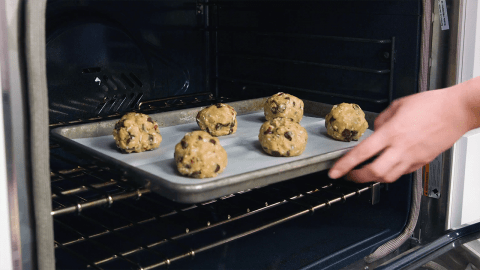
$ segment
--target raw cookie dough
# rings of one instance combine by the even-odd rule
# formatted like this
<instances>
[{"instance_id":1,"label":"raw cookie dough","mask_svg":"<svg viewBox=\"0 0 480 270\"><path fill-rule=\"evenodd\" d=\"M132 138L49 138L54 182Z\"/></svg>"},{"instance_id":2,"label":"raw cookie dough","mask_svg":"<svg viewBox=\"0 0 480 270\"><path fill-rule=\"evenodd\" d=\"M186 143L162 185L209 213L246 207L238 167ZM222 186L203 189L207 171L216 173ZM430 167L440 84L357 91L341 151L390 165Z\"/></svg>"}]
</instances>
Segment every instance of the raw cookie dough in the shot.
<instances>
[{"instance_id":1,"label":"raw cookie dough","mask_svg":"<svg viewBox=\"0 0 480 270\"><path fill-rule=\"evenodd\" d=\"M297 156L303 153L307 144L308 136L307 131L299 124L288 118L277 118L265 122L260 129L259 140L264 151L270 155L278 157L283 156L281 157Z\"/></svg>"},{"instance_id":2,"label":"raw cookie dough","mask_svg":"<svg viewBox=\"0 0 480 270\"><path fill-rule=\"evenodd\" d=\"M140 113L131 112L126 114L117 122L113 131L113 136L116 142L117 147L126 153L141 152L158 148L162 140L158 127L158 125L150 116Z\"/></svg>"},{"instance_id":3,"label":"raw cookie dough","mask_svg":"<svg viewBox=\"0 0 480 270\"><path fill-rule=\"evenodd\" d=\"M184 137L176 146L174 156L178 171L183 175L195 178L202 178L215 177L225 169L227 165L227 154L225 150L221 145L218 138L213 137L205 131L194 131L186 134Z\"/></svg>"},{"instance_id":4,"label":"raw cookie dough","mask_svg":"<svg viewBox=\"0 0 480 270\"><path fill-rule=\"evenodd\" d=\"M362 110L359 105L355 104L346 103L342 103L338 105L334 105L331 111L325 118L325 125L327 129L327 134L333 138L339 140L348 142L352 141L357 141L364 133L368 127L368 124L365 118L365 114Z\"/></svg>"},{"instance_id":5,"label":"raw cookie dough","mask_svg":"<svg viewBox=\"0 0 480 270\"><path fill-rule=\"evenodd\" d=\"M207 131L210 135L215 136L220 136L227 135L235 133L237 129L236 112L232 106L226 104L218 103L218 104L210 106L202 110L197 114L196 119L197 123L202 130Z\"/></svg>"},{"instance_id":6,"label":"raw cookie dough","mask_svg":"<svg viewBox=\"0 0 480 270\"><path fill-rule=\"evenodd\" d=\"M268 98L264 105L264 113L267 120L271 120L275 118L280 117L289 118L298 123L300 122L303 117L303 112L304 104L302 100L292 95L280 92Z\"/></svg>"}]
</instances>

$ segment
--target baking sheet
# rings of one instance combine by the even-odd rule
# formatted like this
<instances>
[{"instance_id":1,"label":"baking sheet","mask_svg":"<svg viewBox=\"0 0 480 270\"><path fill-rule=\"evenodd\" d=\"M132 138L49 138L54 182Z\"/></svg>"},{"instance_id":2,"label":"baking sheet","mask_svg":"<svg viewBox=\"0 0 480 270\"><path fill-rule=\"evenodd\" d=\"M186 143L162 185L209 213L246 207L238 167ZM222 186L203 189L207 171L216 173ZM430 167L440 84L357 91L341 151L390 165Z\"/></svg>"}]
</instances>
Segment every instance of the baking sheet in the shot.
<instances>
[{"instance_id":1,"label":"baking sheet","mask_svg":"<svg viewBox=\"0 0 480 270\"><path fill-rule=\"evenodd\" d=\"M262 149L258 139L258 133L265 119L262 111L249 114L237 116L238 126L237 132L231 135L218 137L228 156L228 164L224 172L214 178L196 179L180 175L177 171L174 159L174 147L186 133L199 129L196 123L192 123L160 128L160 132L163 138L160 148L147 152L127 154L122 153L117 149L112 135L97 137L73 139L84 146L95 150L115 159L126 163L175 184L200 184L225 178L261 169L280 165L307 158L316 156L354 146L360 142L343 142L334 140L327 136L323 118L305 116L300 123L307 131L309 135L306 150L302 155L295 157L273 157L266 154ZM367 130L360 141L371 135L373 131Z\"/></svg>"},{"instance_id":2,"label":"baking sheet","mask_svg":"<svg viewBox=\"0 0 480 270\"><path fill-rule=\"evenodd\" d=\"M67 147L109 164L111 169L121 172L124 176L157 193L171 200L186 203L199 203L249 189L260 187L331 168L336 160L360 142L343 142L334 140L327 136L323 117L332 109L333 105L305 100L305 115L301 122L308 132L309 138L305 152L297 157L273 157L264 153L258 141L258 132L265 119L263 115L263 104L267 98L260 98L227 103L237 110L238 131L234 134L218 138L228 153L228 165L224 172L215 178L197 179L178 175L173 157L174 147L183 137L185 133L199 129L194 118L203 107L148 114L158 122L163 140L159 148L150 152L124 154L117 150L112 135L112 131L118 119L105 119L101 121L60 127L51 130L52 137ZM377 114L365 111L366 119L371 128ZM360 141L371 135L374 131L368 129Z\"/></svg>"}]
</instances>

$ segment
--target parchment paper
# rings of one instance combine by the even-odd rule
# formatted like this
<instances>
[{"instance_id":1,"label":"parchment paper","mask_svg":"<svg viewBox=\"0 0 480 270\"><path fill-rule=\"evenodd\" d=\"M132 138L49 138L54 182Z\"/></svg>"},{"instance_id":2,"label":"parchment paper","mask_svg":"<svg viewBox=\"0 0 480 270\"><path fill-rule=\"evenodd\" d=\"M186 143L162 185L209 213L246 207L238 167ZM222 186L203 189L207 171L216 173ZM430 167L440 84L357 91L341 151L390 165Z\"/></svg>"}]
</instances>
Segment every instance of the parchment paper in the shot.
<instances>
[{"instance_id":1,"label":"parchment paper","mask_svg":"<svg viewBox=\"0 0 480 270\"><path fill-rule=\"evenodd\" d=\"M304 116L300 124L308 131L308 141L306 149L302 155L295 157L273 157L266 154L261 148L258 138L258 134L261 126L265 120L263 112L254 113L237 116L238 128L236 134L218 137L228 156L228 164L224 172L214 178L198 179L190 178L180 175L177 171L174 159L174 149L186 133L200 129L195 122L181 125L159 128L163 139L159 149L147 152L126 154L122 153L117 149L112 135L108 136L74 139L78 143L143 170L158 176L168 181L179 184L188 184L203 183L268 167L279 165L306 158L320 155L354 146L372 134L373 130L367 130L358 142L345 142L333 140L327 135L323 118Z\"/></svg>"}]
</instances>

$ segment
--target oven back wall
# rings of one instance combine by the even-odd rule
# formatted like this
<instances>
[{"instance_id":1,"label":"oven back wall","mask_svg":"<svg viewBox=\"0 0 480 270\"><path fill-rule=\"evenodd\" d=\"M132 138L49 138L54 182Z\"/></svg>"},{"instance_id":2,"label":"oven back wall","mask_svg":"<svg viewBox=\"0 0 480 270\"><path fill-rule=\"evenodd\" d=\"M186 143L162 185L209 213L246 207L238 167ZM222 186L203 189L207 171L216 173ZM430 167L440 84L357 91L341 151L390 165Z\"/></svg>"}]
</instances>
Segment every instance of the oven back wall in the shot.
<instances>
[{"instance_id":1,"label":"oven back wall","mask_svg":"<svg viewBox=\"0 0 480 270\"><path fill-rule=\"evenodd\" d=\"M207 91L207 63L204 14L197 12L197 5L195 1L123 1L119 3L111 1L56 1L50 0L47 4L47 71L49 94L50 123L55 123L108 115L133 110L142 101L203 92Z\"/></svg>"},{"instance_id":2,"label":"oven back wall","mask_svg":"<svg viewBox=\"0 0 480 270\"><path fill-rule=\"evenodd\" d=\"M420 35L421 1L208 1L204 3L193 1L125 1L113 5L111 1L81 1L49 0L47 7L47 70L49 93L50 123L56 123L109 115L132 110L142 101L191 94L210 92L235 99L243 99L264 96L280 91L288 92L303 98L327 103L356 102L367 110L378 112L385 108L393 99L417 92Z\"/></svg>"},{"instance_id":3,"label":"oven back wall","mask_svg":"<svg viewBox=\"0 0 480 270\"><path fill-rule=\"evenodd\" d=\"M290 93L303 98L333 104L344 102L354 102L360 104L363 109L378 112L386 108L393 99L417 92L418 78L421 12L421 1L239 1L217 0L210 2L210 23L212 31L212 45L216 54L212 61L218 64L215 71L215 78L220 96L232 97L242 99L261 95L266 96L280 91Z\"/></svg>"}]
</instances>

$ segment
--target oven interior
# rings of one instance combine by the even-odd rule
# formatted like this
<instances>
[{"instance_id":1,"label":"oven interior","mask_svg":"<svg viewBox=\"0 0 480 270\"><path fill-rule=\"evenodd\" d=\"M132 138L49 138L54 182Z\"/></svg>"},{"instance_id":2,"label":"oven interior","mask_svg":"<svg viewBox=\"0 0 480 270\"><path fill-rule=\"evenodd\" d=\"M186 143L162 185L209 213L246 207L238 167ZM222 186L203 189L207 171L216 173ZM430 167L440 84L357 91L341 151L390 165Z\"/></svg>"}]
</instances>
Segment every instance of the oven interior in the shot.
<instances>
[{"instance_id":1,"label":"oven interior","mask_svg":"<svg viewBox=\"0 0 480 270\"><path fill-rule=\"evenodd\" d=\"M388 106L391 100L417 92L422 10L420 1L90 1L48 0L46 17L46 48L50 127L56 127L120 117L125 112L135 110L146 113L168 111L224 102L269 96L280 91L290 93L304 99L331 104L346 102L358 103L364 110L378 113ZM260 269L288 269L306 267L337 269L361 259L381 244L401 233L407 221L410 205L412 175L407 175L391 185L358 185L343 181L331 181L323 171L262 188L249 190L191 206L172 202L157 195L99 161L93 161L82 153L65 147L52 140L50 144L50 158L56 265L57 269L152 269L158 267L205 269L215 268Z\"/></svg>"}]
</instances>

